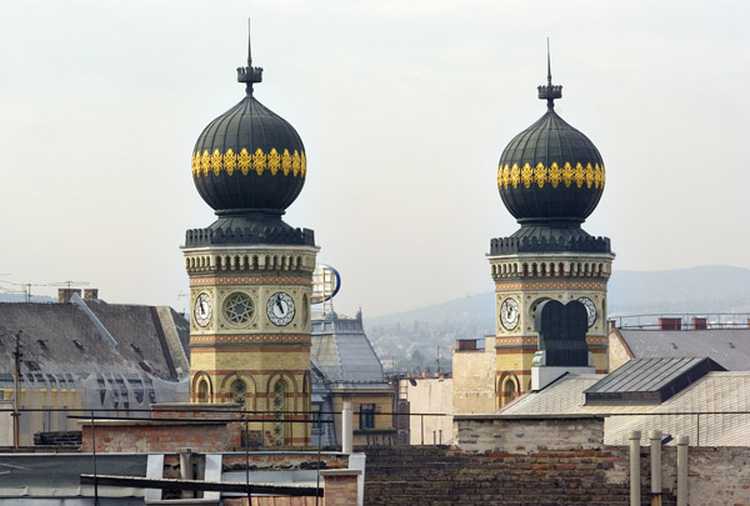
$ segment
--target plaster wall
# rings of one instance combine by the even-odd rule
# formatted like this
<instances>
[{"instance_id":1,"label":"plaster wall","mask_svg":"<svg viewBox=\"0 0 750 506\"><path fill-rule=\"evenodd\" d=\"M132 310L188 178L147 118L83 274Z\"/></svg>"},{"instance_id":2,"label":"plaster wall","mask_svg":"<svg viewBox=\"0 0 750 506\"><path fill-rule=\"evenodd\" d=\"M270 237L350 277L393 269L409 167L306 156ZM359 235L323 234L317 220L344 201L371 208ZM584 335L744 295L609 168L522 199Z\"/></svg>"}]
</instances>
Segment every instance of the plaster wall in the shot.
<instances>
[{"instance_id":1,"label":"plaster wall","mask_svg":"<svg viewBox=\"0 0 750 506\"><path fill-rule=\"evenodd\" d=\"M492 413L496 411L496 402L495 379L496 375L495 352L494 346L486 346L485 350L471 351L454 351L452 361L453 414Z\"/></svg>"},{"instance_id":2,"label":"plaster wall","mask_svg":"<svg viewBox=\"0 0 750 506\"><path fill-rule=\"evenodd\" d=\"M409 402L410 411L413 415L409 417L410 441L411 445L431 444L435 441L449 444L453 444L453 378L422 378L413 380L417 383L413 386L409 380L401 380L400 391L406 393L406 398ZM445 413L447 416L413 416L420 413Z\"/></svg>"}]
</instances>

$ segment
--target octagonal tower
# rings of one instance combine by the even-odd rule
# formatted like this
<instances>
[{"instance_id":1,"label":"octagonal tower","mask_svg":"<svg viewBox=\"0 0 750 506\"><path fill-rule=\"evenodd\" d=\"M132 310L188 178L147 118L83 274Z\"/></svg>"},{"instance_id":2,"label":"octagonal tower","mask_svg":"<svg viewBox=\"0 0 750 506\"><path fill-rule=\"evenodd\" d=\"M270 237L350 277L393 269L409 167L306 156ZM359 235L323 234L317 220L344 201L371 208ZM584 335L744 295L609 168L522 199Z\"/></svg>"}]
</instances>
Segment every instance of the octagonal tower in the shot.
<instances>
[{"instance_id":1,"label":"octagonal tower","mask_svg":"<svg viewBox=\"0 0 750 506\"><path fill-rule=\"evenodd\" d=\"M554 101L562 97L562 86L552 85L549 52L547 84L538 87L538 97L546 101L547 111L539 120L513 138L503 151L497 169L497 183L502 202L522 227L510 236L492 239L488 256L496 291L496 397L498 409L530 389L532 360L539 349L539 336L534 327L536 308L543 301L553 299L566 303L578 299L587 308L589 325L586 338L589 350L589 365L601 373L608 370L606 333L607 285L614 256L608 238L591 236L580 226L596 207L603 193L606 179L604 162L596 146L582 133L563 120L554 110Z\"/></svg>"},{"instance_id":2,"label":"octagonal tower","mask_svg":"<svg viewBox=\"0 0 750 506\"><path fill-rule=\"evenodd\" d=\"M192 176L198 193L215 212L218 219L206 228L188 230L183 249L190 285L191 317L191 401L205 403L237 402L247 410L259 412L252 419L265 418L269 421L250 424L251 436L279 446L299 446L309 443L310 432L307 424L292 422L304 416L292 412L309 411L311 395L310 362L310 298L317 251L312 230L290 227L281 217L302 190L307 173L307 158L301 138L291 124L255 99L253 85L262 80L262 68L253 67L248 43L248 64L237 69L238 81L246 84L246 95L239 103L209 123L198 137L192 157Z\"/></svg>"}]
</instances>

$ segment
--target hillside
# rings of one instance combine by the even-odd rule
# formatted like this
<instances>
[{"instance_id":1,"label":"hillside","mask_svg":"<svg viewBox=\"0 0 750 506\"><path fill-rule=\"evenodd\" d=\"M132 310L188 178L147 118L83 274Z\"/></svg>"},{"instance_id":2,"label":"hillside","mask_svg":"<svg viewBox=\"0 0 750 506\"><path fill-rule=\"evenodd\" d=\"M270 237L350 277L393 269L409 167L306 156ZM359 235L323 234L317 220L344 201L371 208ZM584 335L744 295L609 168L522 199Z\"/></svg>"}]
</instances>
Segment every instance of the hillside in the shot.
<instances>
[{"instance_id":1,"label":"hillside","mask_svg":"<svg viewBox=\"0 0 750 506\"><path fill-rule=\"evenodd\" d=\"M750 269L727 266L702 266L693 268L662 271L615 271L609 283L609 316L640 313L693 312L750 312ZM365 323L368 333L382 357L410 357L418 349L418 358L434 367L437 346L441 346L442 354L446 357L455 339L474 337L494 333L494 293L487 292L413 310L368 319Z\"/></svg>"}]
</instances>

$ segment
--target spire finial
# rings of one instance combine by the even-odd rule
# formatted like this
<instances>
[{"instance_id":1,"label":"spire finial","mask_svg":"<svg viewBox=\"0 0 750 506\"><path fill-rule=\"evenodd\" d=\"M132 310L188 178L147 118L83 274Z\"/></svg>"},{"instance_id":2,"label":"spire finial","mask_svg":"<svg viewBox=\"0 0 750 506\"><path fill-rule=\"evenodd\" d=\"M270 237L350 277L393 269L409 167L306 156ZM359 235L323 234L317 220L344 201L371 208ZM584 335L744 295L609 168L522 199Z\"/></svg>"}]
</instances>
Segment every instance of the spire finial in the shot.
<instances>
[{"instance_id":1,"label":"spire finial","mask_svg":"<svg viewBox=\"0 0 750 506\"><path fill-rule=\"evenodd\" d=\"M546 38L547 48L547 80L548 86L552 86L551 65L550 50L549 41L549 37Z\"/></svg>"},{"instance_id":2,"label":"spire finial","mask_svg":"<svg viewBox=\"0 0 750 506\"><path fill-rule=\"evenodd\" d=\"M552 85L550 48L549 43L549 36L546 40L547 46L547 84L545 85L538 86L538 97L547 101L547 106L549 111L554 110L554 100L562 97L562 85Z\"/></svg>"},{"instance_id":3,"label":"spire finial","mask_svg":"<svg viewBox=\"0 0 750 506\"><path fill-rule=\"evenodd\" d=\"M252 67L252 61L251 38L251 19L249 16L247 21L248 27L248 50L247 65L248 67ZM548 54L549 52L549 38L548 40Z\"/></svg>"},{"instance_id":4,"label":"spire finial","mask_svg":"<svg viewBox=\"0 0 750 506\"><path fill-rule=\"evenodd\" d=\"M252 64L251 37L251 20L248 16L248 44L247 67L237 67L237 78L238 82L246 83L246 92L248 96L252 95L253 89L253 84L262 81L262 73L263 69L260 67L253 67Z\"/></svg>"}]
</instances>

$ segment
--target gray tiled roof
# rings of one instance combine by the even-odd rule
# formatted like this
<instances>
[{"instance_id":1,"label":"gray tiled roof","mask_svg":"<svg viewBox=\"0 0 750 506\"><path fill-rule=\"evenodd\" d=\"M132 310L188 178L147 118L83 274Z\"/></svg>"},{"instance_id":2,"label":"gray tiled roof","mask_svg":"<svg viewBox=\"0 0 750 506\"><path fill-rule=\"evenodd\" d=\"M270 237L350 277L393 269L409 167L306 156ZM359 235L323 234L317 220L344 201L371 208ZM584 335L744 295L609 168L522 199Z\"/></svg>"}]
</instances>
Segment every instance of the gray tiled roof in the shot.
<instances>
[{"instance_id":1,"label":"gray tiled roof","mask_svg":"<svg viewBox=\"0 0 750 506\"><path fill-rule=\"evenodd\" d=\"M729 370L750 370L750 328L746 329L720 329L672 331L633 329L618 329L619 333L636 358L661 357L708 357Z\"/></svg>"},{"instance_id":2,"label":"gray tiled roof","mask_svg":"<svg viewBox=\"0 0 750 506\"><path fill-rule=\"evenodd\" d=\"M341 318L332 313L327 318L313 321L311 357L314 362L330 381L342 384L385 384L382 365L363 329L361 318Z\"/></svg>"},{"instance_id":3,"label":"gray tiled roof","mask_svg":"<svg viewBox=\"0 0 750 506\"><path fill-rule=\"evenodd\" d=\"M10 376L12 365L13 339L12 334L22 329L23 359L21 374L50 374L63 377L67 375L86 376L92 373L116 374L142 376L144 372L164 380L177 380L174 357L172 357L165 342L162 324L155 312L156 307L132 305L108 304L102 301L86 301L86 304L101 322L109 333L117 342L116 346L104 335L82 308L75 304L0 303L0 376ZM186 343L188 330L187 323L178 313L170 312L181 342Z\"/></svg>"}]
</instances>

